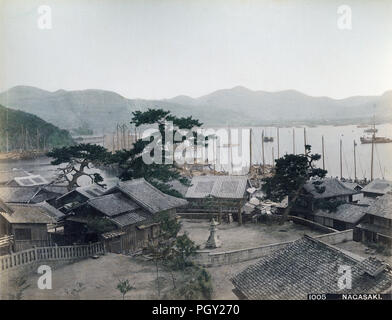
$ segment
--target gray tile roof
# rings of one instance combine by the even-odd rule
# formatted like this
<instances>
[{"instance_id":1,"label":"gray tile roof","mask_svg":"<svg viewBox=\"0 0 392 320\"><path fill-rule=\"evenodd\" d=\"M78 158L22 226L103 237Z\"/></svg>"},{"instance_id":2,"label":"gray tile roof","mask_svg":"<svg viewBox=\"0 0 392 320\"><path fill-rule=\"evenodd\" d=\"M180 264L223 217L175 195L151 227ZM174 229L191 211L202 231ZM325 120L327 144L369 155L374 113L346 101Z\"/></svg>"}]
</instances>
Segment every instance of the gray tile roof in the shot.
<instances>
[{"instance_id":1,"label":"gray tile roof","mask_svg":"<svg viewBox=\"0 0 392 320\"><path fill-rule=\"evenodd\" d=\"M368 208L366 207L353 204L343 204L339 206L335 212L329 212L321 210L317 211L315 214L315 216L325 217L344 222L353 224L357 224L365 215L365 210Z\"/></svg>"},{"instance_id":2,"label":"gray tile roof","mask_svg":"<svg viewBox=\"0 0 392 320\"><path fill-rule=\"evenodd\" d=\"M304 237L273 253L260 259L257 263L248 267L233 277L231 280L236 289L242 293L247 299L257 300L270 299L306 299L308 293L379 293L391 287L392 283L392 277L391 268L386 265L381 265L380 261L373 259L362 261L357 260L334 247L312 238L305 236ZM352 273L352 289L339 291L338 280L341 275L338 271L340 266L350 266Z\"/></svg>"},{"instance_id":3,"label":"gray tile roof","mask_svg":"<svg viewBox=\"0 0 392 320\"><path fill-rule=\"evenodd\" d=\"M163 211L183 206L187 204L186 200L174 197L166 194L162 192L153 186L144 179L140 178L127 181L120 182L114 187L108 190L105 194L109 194L118 191L122 192L129 197L134 201L140 206L149 212L153 214Z\"/></svg>"},{"instance_id":4,"label":"gray tile roof","mask_svg":"<svg viewBox=\"0 0 392 320\"><path fill-rule=\"evenodd\" d=\"M120 192L115 193L102 196L88 200L88 204L106 215L111 217L117 215L131 211L140 208L136 203L128 198Z\"/></svg>"},{"instance_id":5,"label":"gray tile roof","mask_svg":"<svg viewBox=\"0 0 392 320\"><path fill-rule=\"evenodd\" d=\"M57 221L47 213L45 209L38 205L34 204L9 204L8 206L12 211L12 213L0 212L0 213L8 222L13 223L24 223L41 224L45 224L54 223Z\"/></svg>"},{"instance_id":6,"label":"gray tile roof","mask_svg":"<svg viewBox=\"0 0 392 320\"><path fill-rule=\"evenodd\" d=\"M42 208L46 213L57 221L58 221L62 218L65 217L65 214L60 211L45 201L41 202L36 204L36 205Z\"/></svg>"},{"instance_id":7,"label":"gray tile roof","mask_svg":"<svg viewBox=\"0 0 392 320\"><path fill-rule=\"evenodd\" d=\"M361 190L362 192L373 193L377 194L382 195L390 191L392 191L392 182L387 180L380 179L376 179L374 180L368 184Z\"/></svg>"},{"instance_id":8,"label":"gray tile roof","mask_svg":"<svg viewBox=\"0 0 392 320\"><path fill-rule=\"evenodd\" d=\"M0 187L0 198L2 198L4 202L11 203L36 203L41 202L47 200L53 199L62 194L57 191L60 191L60 188L47 188L47 186L34 186L30 187Z\"/></svg>"},{"instance_id":9,"label":"gray tile roof","mask_svg":"<svg viewBox=\"0 0 392 320\"><path fill-rule=\"evenodd\" d=\"M212 196L219 198L240 199L243 198L246 192L247 184L248 179L247 176L196 176L192 178L191 183L192 184L188 189L186 193L185 198L189 199L192 198L204 198L211 195Z\"/></svg>"},{"instance_id":10,"label":"gray tile roof","mask_svg":"<svg viewBox=\"0 0 392 320\"><path fill-rule=\"evenodd\" d=\"M139 223L144 221L148 219L144 216L144 212L140 209L133 212L129 212L124 214L118 215L120 216L111 217L110 220L119 226L122 227Z\"/></svg>"},{"instance_id":11,"label":"gray tile roof","mask_svg":"<svg viewBox=\"0 0 392 320\"><path fill-rule=\"evenodd\" d=\"M325 179L311 180L304 185L304 189L309 193L315 198L318 199L327 198L346 195L351 195L358 194L359 192L349 188L344 185L341 181L336 178L323 178ZM318 191L318 189L324 189L325 188L324 192Z\"/></svg>"},{"instance_id":12,"label":"gray tile roof","mask_svg":"<svg viewBox=\"0 0 392 320\"><path fill-rule=\"evenodd\" d=\"M364 210L368 214L388 219L392 219L392 193L386 193L386 194L378 198Z\"/></svg>"},{"instance_id":13,"label":"gray tile roof","mask_svg":"<svg viewBox=\"0 0 392 320\"><path fill-rule=\"evenodd\" d=\"M4 202L11 203L26 203L30 202L40 189L39 187L0 187L0 197Z\"/></svg>"}]
</instances>

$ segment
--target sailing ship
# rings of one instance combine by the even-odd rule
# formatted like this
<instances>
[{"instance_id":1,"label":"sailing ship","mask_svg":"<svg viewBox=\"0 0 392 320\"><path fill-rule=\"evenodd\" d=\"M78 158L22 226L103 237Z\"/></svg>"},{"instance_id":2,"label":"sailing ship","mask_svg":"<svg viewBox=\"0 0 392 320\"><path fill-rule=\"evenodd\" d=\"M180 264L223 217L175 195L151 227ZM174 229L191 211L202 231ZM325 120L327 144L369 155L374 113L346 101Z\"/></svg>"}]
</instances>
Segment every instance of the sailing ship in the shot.
<instances>
[{"instance_id":1,"label":"sailing ship","mask_svg":"<svg viewBox=\"0 0 392 320\"><path fill-rule=\"evenodd\" d=\"M374 133L378 132L378 129L374 128L370 128L363 131L366 133Z\"/></svg>"},{"instance_id":2,"label":"sailing ship","mask_svg":"<svg viewBox=\"0 0 392 320\"><path fill-rule=\"evenodd\" d=\"M375 133L379 131L376 128L375 121L375 117L374 115L374 120L372 128L370 128L363 131L367 133L372 133L372 135L370 136L364 136L360 137L360 140L362 144L382 143L392 143L392 139L385 137L380 136L376 136Z\"/></svg>"},{"instance_id":3,"label":"sailing ship","mask_svg":"<svg viewBox=\"0 0 392 320\"><path fill-rule=\"evenodd\" d=\"M360 137L360 140L362 144L371 144L374 140L374 143L392 143L392 139L386 137L378 136L372 135L374 136L368 137Z\"/></svg>"}]
</instances>

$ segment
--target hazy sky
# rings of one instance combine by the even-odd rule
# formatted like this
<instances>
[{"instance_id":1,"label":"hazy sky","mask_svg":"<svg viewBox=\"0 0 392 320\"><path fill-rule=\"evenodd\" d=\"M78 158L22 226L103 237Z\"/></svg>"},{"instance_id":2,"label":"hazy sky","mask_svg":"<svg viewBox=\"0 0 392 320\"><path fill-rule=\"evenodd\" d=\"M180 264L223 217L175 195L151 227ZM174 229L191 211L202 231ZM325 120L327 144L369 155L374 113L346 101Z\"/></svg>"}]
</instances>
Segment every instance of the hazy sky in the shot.
<instances>
[{"instance_id":1,"label":"hazy sky","mask_svg":"<svg viewBox=\"0 0 392 320\"><path fill-rule=\"evenodd\" d=\"M30 85L53 91L61 88L69 90L93 88L112 90L130 98L167 98L182 94L195 97L220 89L241 85L256 90L276 91L288 89L295 89L311 95L341 98L353 95L378 95L392 88L392 0L370 0L319 0L222 1L184 0L128 0L0 0L0 91L16 85ZM338 14L336 9L344 3L352 8L352 30L342 30L337 27ZM49 5L52 13L52 29L39 30L37 22L39 16L38 9L39 5Z\"/></svg>"}]
</instances>

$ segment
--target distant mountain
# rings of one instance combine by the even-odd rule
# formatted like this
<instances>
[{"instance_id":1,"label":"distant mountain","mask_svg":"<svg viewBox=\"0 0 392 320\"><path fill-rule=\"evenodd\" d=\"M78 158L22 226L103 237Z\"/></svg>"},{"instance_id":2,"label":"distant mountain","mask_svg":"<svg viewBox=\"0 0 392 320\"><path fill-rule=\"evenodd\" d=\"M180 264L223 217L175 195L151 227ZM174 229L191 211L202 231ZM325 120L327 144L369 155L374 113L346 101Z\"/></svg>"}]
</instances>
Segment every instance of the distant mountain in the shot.
<instances>
[{"instance_id":1,"label":"distant mountain","mask_svg":"<svg viewBox=\"0 0 392 320\"><path fill-rule=\"evenodd\" d=\"M73 143L73 141L68 131L63 129L60 129L53 125L32 114L16 110L13 110L0 105L0 152L5 152L7 149L7 131L8 133L8 149L9 151L21 149L33 149L47 147L54 147L58 146L69 145Z\"/></svg>"},{"instance_id":2,"label":"distant mountain","mask_svg":"<svg viewBox=\"0 0 392 320\"><path fill-rule=\"evenodd\" d=\"M57 126L68 129L85 128L92 129L98 134L104 132L113 132L117 123L128 123L131 118L131 112L137 110L145 110L149 108L163 108L171 111L178 116L187 116L191 115L208 125L253 125L328 124L339 124L370 121L375 113L378 121L392 121L392 91L388 91L381 96L357 96L339 100L326 97L314 97L292 90L275 92L255 91L242 87L219 90L207 95L197 98L180 95L171 99L160 100L128 99L111 91L97 90L68 91L62 90L51 92L32 87L18 86L0 94L0 103L9 107L32 113Z\"/></svg>"}]
</instances>

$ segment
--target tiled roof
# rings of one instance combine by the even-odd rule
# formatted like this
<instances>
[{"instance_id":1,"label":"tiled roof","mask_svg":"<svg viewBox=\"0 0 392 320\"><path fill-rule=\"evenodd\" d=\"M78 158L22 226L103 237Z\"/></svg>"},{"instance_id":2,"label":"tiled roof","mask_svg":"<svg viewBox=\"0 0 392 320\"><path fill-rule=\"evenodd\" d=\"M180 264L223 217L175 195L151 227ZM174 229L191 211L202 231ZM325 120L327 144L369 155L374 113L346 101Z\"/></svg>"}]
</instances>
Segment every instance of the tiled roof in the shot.
<instances>
[{"instance_id":1,"label":"tiled roof","mask_svg":"<svg viewBox=\"0 0 392 320\"><path fill-rule=\"evenodd\" d=\"M382 195L388 192L388 191L392 191L392 182L387 180L380 179L376 179L374 180L368 184L361 190L362 192L373 193L377 194Z\"/></svg>"},{"instance_id":2,"label":"tiled roof","mask_svg":"<svg viewBox=\"0 0 392 320\"><path fill-rule=\"evenodd\" d=\"M194 176L191 181L191 185L188 189L186 193L185 198L204 198L208 196L213 196L218 198L222 198L239 199L243 198L246 192L247 184L248 179L247 176Z\"/></svg>"},{"instance_id":3,"label":"tiled roof","mask_svg":"<svg viewBox=\"0 0 392 320\"><path fill-rule=\"evenodd\" d=\"M386 194L378 198L368 207L365 210L366 213L369 214L376 216L381 217L388 219L392 219L392 193L386 193Z\"/></svg>"},{"instance_id":4,"label":"tiled roof","mask_svg":"<svg viewBox=\"0 0 392 320\"><path fill-rule=\"evenodd\" d=\"M351 257L340 250L308 236L304 237L273 253L260 259L257 263L248 267L233 277L231 280L237 290L245 297L252 300L275 299L306 299L308 293L379 293L391 287L392 283L392 275L390 267L382 264L378 259L368 259L364 261L359 261ZM352 289L339 290L338 280L341 275L339 271L339 266L350 266L352 273Z\"/></svg>"},{"instance_id":5,"label":"tiled roof","mask_svg":"<svg viewBox=\"0 0 392 320\"><path fill-rule=\"evenodd\" d=\"M13 223L30 223L45 224L52 223L56 222L55 219L48 214L45 209L38 205L32 204L11 204L7 206L12 209L12 213L0 212L0 213L8 222Z\"/></svg>"},{"instance_id":6,"label":"tiled roof","mask_svg":"<svg viewBox=\"0 0 392 320\"><path fill-rule=\"evenodd\" d=\"M45 210L46 213L57 221L59 221L61 218L65 217L65 214L60 211L45 201L35 204Z\"/></svg>"},{"instance_id":7,"label":"tiled roof","mask_svg":"<svg viewBox=\"0 0 392 320\"><path fill-rule=\"evenodd\" d=\"M110 220L119 226L122 227L139 223L144 221L148 219L143 215L143 211L139 209L139 210L134 211L119 215L120 216L111 217Z\"/></svg>"},{"instance_id":8,"label":"tiled roof","mask_svg":"<svg viewBox=\"0 0 392 320\"><path fill-rule=\"evenodd\" d=\"M147 220L146 216L150 213L144 212L143 213L143 209L136 203L131 199L127 197L121 192L116 192L88 200L88 204L92 207L101 212L105 215L113 222L120 227L122 227L138 223Z\"/></svg>"},{"instance_id":9,"label":"tiled roof","mask_svg":"<svg viewBox=\"0 0 392 320\"><path fill-rule=\"evenodd\" d=\"M42 186L22 187L0 187L0 198L2 198L4 202L11 203L36 203L56 198L61 193L55 192L60 190L60 188L47 188L47 186Z\"/></svg>"},{"instance_id":10,"label":"tiled roof","mask_svg":"<svg viewBox=\"0 0 392 320\"><path fill-rule=\"evenodd\" d=\"M118 185L108 190L106 194L112 193L117 190L122 192L128 196L140 206L149 212L154 214L163 211L183 206L187 204L186 200L174 197L166 194L162 192L153 186L144 179L140 178L141 179L135 179L118 183Z\"/></svg>"},{"instance_id":11,"label":"tiled roof","mask_svg":"<svg viewBox=\"0 0 392 320\"><path fill-rule=\"evenodd\" d=\"M40 190L39 187L0 187L0 197L4 202L11 203L27 203L31 201L32 199L37 193Z\"/></svg>"},{"instance_id":12,"label":"tiled roof","mask_svg":"<svg viewBox=\"0 0 392 320\"><path fill-rule=\"evenodd\" d=\"M347 187L340 181L336 178L323 178L325 179L310 180L304 185L304 189L309 193L315 198L318 199L327 198L346 195L352 195L360 193Z\"/></svg>"},{"instance_id":13,"label":"tiled roof","mask_svg":"<svg viewBox=\"0 0 392 320\"><path fill-rule=\"evenodd\" d=\"M365 215L364 211L368 208L366 207L353 204L343 204L339 206L335 212L329 212L321 210L317 211L315 214L315 216L325 217L344 222L349 223L355 224L359 222L361 218Z\"/></svg>"},{"instance_id":14,"label":"tiled roof","mask_svg":"<svg viewBox=\"0 0 392 320\"><path fill-rule=\"evenodd\" d=\"M135 202L126 197L122 193L118 192L116 193L110 194L102 196L88 200L88 204L106 215L111 217L117 215L131 211L140 208Z\"/></svg>"}]
</instances>

